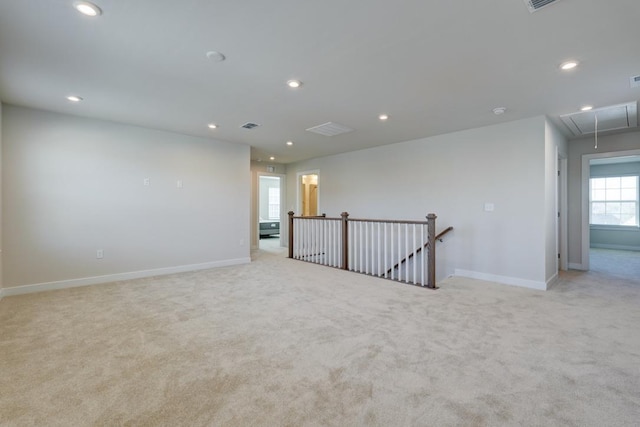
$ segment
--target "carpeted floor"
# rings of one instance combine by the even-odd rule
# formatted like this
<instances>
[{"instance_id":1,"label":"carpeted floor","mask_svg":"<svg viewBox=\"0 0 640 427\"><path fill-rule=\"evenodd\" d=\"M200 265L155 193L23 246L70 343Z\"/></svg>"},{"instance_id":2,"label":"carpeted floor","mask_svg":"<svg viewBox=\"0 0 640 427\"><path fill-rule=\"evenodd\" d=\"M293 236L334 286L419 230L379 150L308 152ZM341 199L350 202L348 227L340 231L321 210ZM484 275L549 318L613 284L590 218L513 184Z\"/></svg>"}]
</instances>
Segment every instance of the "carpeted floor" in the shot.
<instances>
[{"instance_id":1,"label":"carpeted floor","mask_svg":"<svg viewBox=\"0 0 640 427\"><path fill-rule=\"evenodd\" d=\"M599 275L605 275L611 278L615 278L640 281L640 251L627 251L596 248L590 248L590 271Z\"/></svg>"},{"instance_id":2,"label":"carpeted floor","mask_svg":"<svg viewBox=\"0 0 640 427\"><path fill-rule=\"evenodd\" d=\"M272 248L256 252L253 264L6 298L0 301L0 424L4 426L264 426L521 426L638 426L640 415L640 281L635 277L611 279L600 273L567 272L551 291L542 292L459 278L447 279L436 292L286 259L281 249Z\"/></svg>"}]
</instances>

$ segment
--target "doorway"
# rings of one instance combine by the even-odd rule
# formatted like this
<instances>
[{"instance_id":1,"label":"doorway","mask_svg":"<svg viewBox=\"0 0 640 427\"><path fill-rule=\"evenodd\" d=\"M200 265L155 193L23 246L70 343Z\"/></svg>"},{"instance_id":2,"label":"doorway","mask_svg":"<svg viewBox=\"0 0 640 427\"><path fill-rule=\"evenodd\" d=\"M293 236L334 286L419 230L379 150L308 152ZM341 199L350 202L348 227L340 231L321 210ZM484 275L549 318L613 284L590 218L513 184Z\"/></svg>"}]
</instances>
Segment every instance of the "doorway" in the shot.
<instances>
[{"instance_id":1,"label":"doorway","mask_svg":"<svg viewBox=\"0 0 640 427\"><path fill-rule=\"evenodd\" d=\"M260 174L258 177L258 247L261 249L276 249L283 246L281 231L284 223L284 211L283 207L284 197L284 192L283 177L276 175L266 175Z\"/></svg>"},{"instance_id":2,"label":"doorway","mask_svg":"<svg viewBox=\"0 0 640 427\"><path fill-rule=\"evenodd\" d=\"M301 216L319 216L319 173L315 171L313 172L302 173L298 174L298 194L300 202L299 205Z\"/></svg>"},{"instance_id":3,"label":"doorway","mask_svg":"<svg viewBox=\"0 0 640 427\"><path fill-rule=\"evenodd\" d=\"M640 245L637 239L638 213L639 186L638 181L640 174L640 150L622 151L582 155L582 262L581 269L590 271L592 246L601 251L594 251L594 255L599 256L606 250L616 251L627 250L640 251ZM629 220L629 213L625 211L625 205L635 205L634 215ZM635 202L629 200L622 194L635 192ZM629 180L633 183L634 191L629 192L624 183ZM598 187L604 185L602 189Z\"/></svg>"}]
</instances>

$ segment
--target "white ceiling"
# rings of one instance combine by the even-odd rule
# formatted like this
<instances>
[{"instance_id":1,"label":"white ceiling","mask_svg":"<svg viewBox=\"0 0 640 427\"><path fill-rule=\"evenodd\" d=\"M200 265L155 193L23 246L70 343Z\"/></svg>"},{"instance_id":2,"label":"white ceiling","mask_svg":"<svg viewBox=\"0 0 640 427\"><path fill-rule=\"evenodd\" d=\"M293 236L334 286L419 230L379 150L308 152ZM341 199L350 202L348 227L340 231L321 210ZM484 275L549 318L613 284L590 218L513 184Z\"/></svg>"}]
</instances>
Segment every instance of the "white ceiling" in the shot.
<instances>
[{"instance_id":1,"label":"white ceiling","mask_svg":"<svg viewBox=\"0 0 640 427\"><path fill-rule=\"evenodd\" d=\"M116 121L252 145L252 159L274 157L282 163L387 144L545 114L566 130L558 118L588 103L598 107L640 100L640 88L631 88L629 78L640 74L640 59L637 44L640 39L640 0L561 0L532 14L522 0L389 1L375 0L179 0L96 0L104 15L91 19L74 11L71 0L0 0L0 99L6 103ZM356 130L330 138L304 130L328 122L340 123ZM570 72L559 72L558 65L568 59L578 59L581 66ZM223 62L211 62L205 53L212 50L220 51L228 58ZM303 86L295 91L284 85L291 78L303 80ZM75 93L85 100L73 105L64 97ZM250 131L239 127L249 121L262 125ZM499 117L491 113L494 107L507 107L507 112ZM387 123L377 120L380 112L391 115ZM209 122L218 123L218 130L207 129ZM295 141L292 147L285 146L287 140Z\"/></svg>"}]
</instances>

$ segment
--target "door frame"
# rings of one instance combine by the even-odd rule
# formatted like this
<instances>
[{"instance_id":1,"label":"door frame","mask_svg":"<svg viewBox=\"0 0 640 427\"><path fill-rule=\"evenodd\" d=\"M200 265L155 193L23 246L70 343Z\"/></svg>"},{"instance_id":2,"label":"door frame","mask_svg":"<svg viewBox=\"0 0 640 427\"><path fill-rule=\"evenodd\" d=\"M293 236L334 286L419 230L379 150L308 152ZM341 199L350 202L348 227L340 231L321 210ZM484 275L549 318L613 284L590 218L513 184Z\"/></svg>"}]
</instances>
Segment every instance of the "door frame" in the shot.
<instances>
[{"instance_id":1,"label":"door frame","mask_svg":"<svg viewBox=\"0 0 640 427\"><path fill-rule=\"evenodd\" d=\"M288 219L285 200L286 196L286 175L282 174L265 172L257 172L256 206L255 209L257 222L253 225L256 229L257 246L259 249L260 237L260 179L262 176L269 177L275 177L280 178L280 224L279 243L281 247L287 246L286 237L283 232L285 226Z\"/></svg>"},{"instance_id":2,"label":"door frame","mask_svg":"<svg viewBox=\"0 0 640 427\"><path fill-rule=\"evenodd\" d=\"M634 150L614 151L610 152L587 154L582 154L582 194L581 199L582 233L581 242L582 240L581 257L581 270L589 270L590 264L590 238L589 215L589 191L590 169L590 162L592 159L607 158L622 157L636 155L640 155L640 148Z\"/></svg>"},{"instance_id":3,"label":"door frame","mask_svg":"<svg viewBox=\"0 0 640 427\"><path fill-rule=\"evenodd\" d=\"M557 210L559 216L557 226L557 246L557 252L560 256L557 265L559 269L564 271L568 270L568 182L568 158L558 154L558 181L557 189L558 193L556 198Z\"/></svg>"},{"instance_id":4,"label":"door frame","mask_svg":"<svg viewBox=\"0 0 640 427\"><path fill-rule=\"evenodd\" d=\"M306 171L297 172L296 181L296 206L297 210L296 215L302 216L302 209L301 186L301 177L304 175L318 175L317 200L317 205L318 215L321 212L320 205L320 170L318 169Z\"/></svg>"}]
</instances>

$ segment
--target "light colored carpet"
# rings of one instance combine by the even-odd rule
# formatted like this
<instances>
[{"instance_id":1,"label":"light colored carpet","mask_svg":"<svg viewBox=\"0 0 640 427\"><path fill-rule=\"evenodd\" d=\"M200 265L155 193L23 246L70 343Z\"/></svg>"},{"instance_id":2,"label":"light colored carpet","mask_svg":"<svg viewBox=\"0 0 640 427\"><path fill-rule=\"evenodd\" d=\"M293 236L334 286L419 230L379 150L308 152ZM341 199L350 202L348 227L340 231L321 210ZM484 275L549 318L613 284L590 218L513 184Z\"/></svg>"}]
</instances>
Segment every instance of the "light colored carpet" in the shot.
<instances>
[{"instance_id":1,"label":"light colored carpet","mask_svg":"<svg viewBox=\"0 0 640 427\"><path fill-rule=\"evenodd\" d=\"M100 425L153 426L365 426L560 426L638 426L640 417L640 282L626 279L609 280L600 275L568 272L553 290L542 292L458 278L447 279L436 292L286 259L281 248L257 252L253 263L247 265L6 298L0 301L0 423L4 426L89 426Z\"/></svg>"},{"instance_id":2,"label":"light colored carpet","mask_svg":"<svg viewBox=\"0 0 640 427\"><path fill-rule=\"evenodd\" d=\"M596 248L590 248L590 269L592 273L596 273L600 275L605 275L611 278L616 278L640 281L640 251L627 251Z\"/></svg>"}]
</instances>

